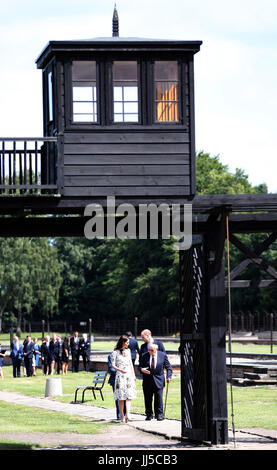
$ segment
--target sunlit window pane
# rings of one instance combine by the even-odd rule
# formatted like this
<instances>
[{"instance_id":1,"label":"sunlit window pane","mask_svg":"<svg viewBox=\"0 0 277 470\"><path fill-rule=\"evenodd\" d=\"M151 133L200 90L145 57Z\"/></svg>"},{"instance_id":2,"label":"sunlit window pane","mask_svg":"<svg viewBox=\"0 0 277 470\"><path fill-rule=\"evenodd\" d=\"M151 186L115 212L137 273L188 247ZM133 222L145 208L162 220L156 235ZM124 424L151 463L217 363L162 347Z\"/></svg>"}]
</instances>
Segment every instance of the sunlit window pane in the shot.
<instances>
[{"instance_id":1,"label":"sunlit window pane","mask_svg":"<svg viewBox=\"0 0 277 470\"><path fill-rule=\"evenodd\" d=\"M120 113L121 115L123 112L123 103L116 103L118 102L114 103L114 113L116 114Z\"/></svg>"},{"instance_id":2,"label":"sunlit window pane","mask_svg":"<svg viewBox=\"0 0 277 470\"><path fill-rule=\"evenodd\" d=\"M138 79L137 62L131 61L115 61L113 64L113 100L114 122L138 122L139 118L138 109Z\"/></svg>"},{"instance_id":3,"label":"sunlit window pane","mask_svg":"<svg viewBox=\"0 0 277 470\"><path fill-rule=\"evenodd\" d=\"M138 100L138 88L134 86L125 86L124 89L124 100L127 101L133 101L137 102Z\"/></svg>"},{"instance_id":4,"label":"sunlit window pane","mask_svg":"<svg viewBox=\"0 0 277 470\"><path fill-rule=\"evenodd\" d=\"M51 70L48 74L48 120L51 121L53 120L53 75Z\"/></svg>"},{"instance_id":5,"label":"sunlit window pane","mask_svg":"<svg viewBox=\"0 0 277 470\"><path fill-rule=\"evenodd\" d=\"M114 114L114 121L117 122L123 122L123 114Z\"/></svg>"},{"instance_id":6,"label":"sunlit window pane","mask_svg":"<svg viewBox=\"0 0 277 470\"><path fill-rule=\"evenodd\" d=\"M128 103L130 102L125 102L124 105L124 112L128 114L132 113L137 115L138 113L138 103L132 103L134 102Z\"/></svg>"},{"instance_id":7,"label":"sunlit window pane","mask_svg":"<svg viewBox=\"0 0 277 470\"><path fill-rule=\"evenodd\" d=\"M93 99L93 88L91 87L78 87L74 86L73 89L73 101L92 101Z\"/></svg>"},{"instance_id":8,"label":"sunlit window pane","mask_svg":"<svg viewBox=\"0 0 277 470\"><path fill-rule=\"evenodd\" d=\"M72 84L73 106L73 122L97 122L97 95L96 72L96 61L73 61L72 66Z\"/></svg>"},{"instance_id":9,"label":"sunlit window pane","mask_svg":"<svg viewBox=\"0 0 277 470\"><path fill-rule=\"evenodd\" d=\"M74 114L74 122L96 122L95 118L93 114Z\"/></svg>"},{"instance_id":10,"label":"sunlit window pane","mask_svg":"<svg viewBox=\"0 0 277 470\"><path fill-rule=\"evenodd\" d=\"M155 120L159 122L179 122L179 92L178 69L178 65L177 61L159 61L154 63L154 85L155 107Z\"/></svg>"}]
</instances>

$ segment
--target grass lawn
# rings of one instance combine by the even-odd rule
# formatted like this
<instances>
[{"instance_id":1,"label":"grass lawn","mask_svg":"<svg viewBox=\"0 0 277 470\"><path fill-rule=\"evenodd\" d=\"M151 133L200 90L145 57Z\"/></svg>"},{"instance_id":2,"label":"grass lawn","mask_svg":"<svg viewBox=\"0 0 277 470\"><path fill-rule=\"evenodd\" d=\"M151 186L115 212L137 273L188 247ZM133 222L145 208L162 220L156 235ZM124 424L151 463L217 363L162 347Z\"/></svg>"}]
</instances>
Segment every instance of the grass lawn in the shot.
<instances>
[{"instance_id":1,"label":"grass lawn","mask_svg":"<svg viewBox=\"0 0 277 470\"><path fill-rule=\"evenodd\" d=\"M82 417L75 415L71 415L64 413L54 412L38 408L30 408L29 406L12 404L6 402L0 401L0 407L1 411L0 416L0 426L1 432L10 433L19 432L30 433L28 432L61 433L69 433L71 432L79 434L97 434L107 427L110 423L96 423L91 421L91 418ZM31 411L35 409L35 413Z\"/></svg>"}]
</instances>

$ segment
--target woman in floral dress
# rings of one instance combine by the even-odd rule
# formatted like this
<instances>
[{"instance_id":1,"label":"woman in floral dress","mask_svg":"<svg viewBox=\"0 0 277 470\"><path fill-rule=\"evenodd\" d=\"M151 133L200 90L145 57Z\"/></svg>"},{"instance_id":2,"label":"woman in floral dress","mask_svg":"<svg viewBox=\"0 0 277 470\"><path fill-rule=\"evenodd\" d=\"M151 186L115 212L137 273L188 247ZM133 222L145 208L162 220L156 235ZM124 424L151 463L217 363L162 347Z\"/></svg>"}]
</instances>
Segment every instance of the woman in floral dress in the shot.
<instances>
[{"instance_id":1,"label":"woman in floral dress","mask_svg":"<svg viewBox=\"0 0 277 470\"><path fill-rule=\"evenodd\" d=\"M130 416L131 400L136 397L136 379L132 362L130 349L128 348L129 342L129 338L123 334L119 339L115 348L112 354L112 366L116 371L114 394L114 399L119 401L119 405L121 414L121 422L126 422L131 421ZM126 414L124 418L124 403L125 401Z\"/></svg>"}]
</instances>

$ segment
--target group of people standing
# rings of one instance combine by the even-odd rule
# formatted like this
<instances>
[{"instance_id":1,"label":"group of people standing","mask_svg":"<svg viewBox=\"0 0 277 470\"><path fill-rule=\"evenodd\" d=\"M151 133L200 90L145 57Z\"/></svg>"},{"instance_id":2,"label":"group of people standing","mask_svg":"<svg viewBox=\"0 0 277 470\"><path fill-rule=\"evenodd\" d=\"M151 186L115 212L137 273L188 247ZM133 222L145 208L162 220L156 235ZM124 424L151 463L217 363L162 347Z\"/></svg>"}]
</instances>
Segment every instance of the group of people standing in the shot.
<instances>
[{"instance_id":1,"label":"group of people standing","mask_svg":"<svg viewBox=\"0 0 277 470\"><path fill-rule=\"evenodd\" d=\"M79 359L81 355L83 359L84 369L88 370L90 351L90 342L84 333L80 339L76 330L72 337L66 337L62 340L61 336L54 333L51 339L49 335L44 337L40 346L36 337L32 339L29 334L21 345L17 336L15 336L10 347L10 356L12 360L13 370L13 377L21 377L21 367L23 364L24 374L29 377L36 375L37 368L39 364L40 357L42 369L44 375L62 374L67 374L68 370L69 358L70 350L72 357L72 372L78 372L79 368Z\"/></svg>"},{"instance_id":2,"label":"group of people standing","mask_svg":"<svg viewBox=\"0 0 277 470\"><path fill-rule=\"evenodd\" d=\"M136 389L136 378L134 370L134 364L137 351L139 355L139 370L142 374L144 399L146 420L151 420L155 417L158 421L164 420L163 405L163 389L165 385L164 370L166 368L166 379L169 384L172 377L172 369L162 342L153 338L150 330L142 330L141 337L144 342L139 349L137 341L133 338L130 331L120 337L113 352L108 357L108 369L110 373L109 384L112 386L116 405L116 409L117 419L124 423L132 420L130 415L131 407L131 400L136 398L137 394ZM154 398L154 414L153 411L153 396Z\"/></svg>"},{"instance_id":3,"label":"group of people standing","mask_svg":"<svg viewBox=\"0 0 277 470\"><path fill-rule=\"evenodd\" d=\"M108 357L108 369L110 373L109 383L113 389L117 419L124 423L131 421L131 401L137 397L136 384L136 379L134 367L137 353L139 357L139 370L142 375L146 420L156 419L160 421L164 419L163 406L163 391L165 384L164 370L166 370L166 379L169 384L172 377L172 369L162 342L153 338L151 331L146 329L141 332L143 343L140 348L136 339L132 338L132 333L128 332L119 338L113 352ZM28 335L21 346L17 336L12 340L10 356L12 360L14 377L20 377L22 364L28 377L36 374L40 356L44 375L49 375L55 373L67 374L70 351L72 358L72 372L78 372L80 355L83 359L84 370L88 370L90 355L90 342L84 333L80 339L76 330L71 337L66 337L62 340L59 334L53 334L52 340L48 334L39 347L37 338L32 338ZM1 363L4 356L0 343L0 375L3 379ZM154 399L154 413L153 410L153 397Z\"/></svg>"}]
</instances>

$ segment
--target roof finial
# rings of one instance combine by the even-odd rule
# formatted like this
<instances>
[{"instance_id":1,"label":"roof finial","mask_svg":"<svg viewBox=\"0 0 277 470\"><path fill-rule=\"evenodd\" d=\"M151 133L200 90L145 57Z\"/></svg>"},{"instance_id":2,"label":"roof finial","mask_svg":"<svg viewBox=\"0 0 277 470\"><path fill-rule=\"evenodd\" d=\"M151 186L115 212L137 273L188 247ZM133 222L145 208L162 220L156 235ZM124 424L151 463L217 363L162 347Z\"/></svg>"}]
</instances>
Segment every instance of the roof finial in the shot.
<instances>
[{"instance_id":1,"label":"roof finial","mask_svg":"<svg viewBox=\"0 0 277 470\"><path fill-rule=\"evenodd\" d=\"M118 13L116 7L116 3L114 7L114 8L112 24L113 28L112 29L112 36L114 37L118 37L119 35L119 22Z\"/></svg>"}]
</instances>

